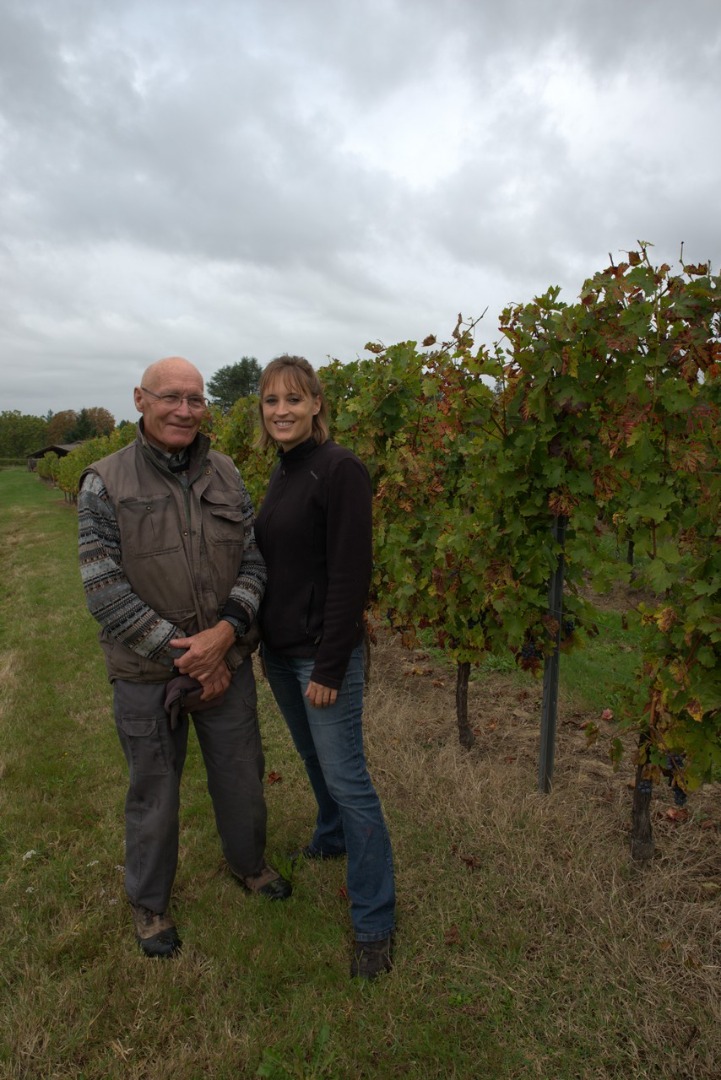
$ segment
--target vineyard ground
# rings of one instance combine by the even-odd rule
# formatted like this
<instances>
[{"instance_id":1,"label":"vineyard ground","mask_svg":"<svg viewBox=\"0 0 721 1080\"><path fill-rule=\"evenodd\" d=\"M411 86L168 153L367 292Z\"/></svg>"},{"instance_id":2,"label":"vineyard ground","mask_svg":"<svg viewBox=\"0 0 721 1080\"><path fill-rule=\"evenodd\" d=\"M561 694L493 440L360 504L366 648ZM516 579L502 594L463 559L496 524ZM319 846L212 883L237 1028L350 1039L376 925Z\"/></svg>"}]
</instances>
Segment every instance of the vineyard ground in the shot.
<instances>
[{"instance_id":1,"label":"vineyard ground","mask_svg":"<svg viewBox=\"0 0 721 1080\"><path fill-rule=\"evenodd\" d=\"M611 759L611 740L620 736L612 720L604 720L603 713L616 696L612 682L603 681L602 672L591 664L596 680L597 701L588 700L588 687L564 686L562 657L558 728L556 735L554 790L555 799L568 799L575 788L581 796L610 807L605 823L612 843L627 843L634 775L633 758L635 742L631 735L620 735L625 755L615 767ZM458 750L459 761L470 761L481 771L491 770L512 787L519 778L532 790L537 779L542 693L542 680L524 674L492 671L472 674L469 686L469 720L476 742L469 753ZM455 672L431 650L403 648L395 635L376 630L379 639L372 651L371 699L389 697L407 722L419 749L432 752L434 747L454 752L457 739L455 704ZM699 830L708 840L709 853L717 846L721 823L721 788L710 784L691 794L687 808L681 813L674 805L672 795L665 785L654 789L654 822L658 859L663 859L666 846L674 847L679 836L684 847L688 842L687 824L692 832ZM637 596L625 589L617 589L608 609L621 611L639 601ZM721 895L721 876L717 888Z\"/></svg>"},{"instance_id":2,"label":"vineyard ground","mask_svg":"<svg viewBox=\"0 0 721 1080\"><path fill-rule=\"evenodd\" d=\"M602 595L585 592L600 613L593 638L582 635L582 647L560 656L560 694L556 750L557 758L555 780L558 784L572 770L580 767L617 788L633 784L633 739L621 736L625 756L615 772L611 762L610 743L620 732L612 722L604 718L605 710L618 711L623 683L632 679L638 653L638 639L628 630L626 616L641 603L654 607L655 597L620 583ZM500 757L505 764L531 770L537 769L542 696L542 671L535 676L522 672L511 655L504 657L489 657L481 667L472 668L469 689L469 721L475 738L474 757ZM398 637L375 627L373 633L381 637L373 662L375 675L387 685L414 683L413 698L423 703L421 727L429 739L452 740L455 729L455 673L438 650L431 648L404 649Z\"/></svg>"}]
</instances>

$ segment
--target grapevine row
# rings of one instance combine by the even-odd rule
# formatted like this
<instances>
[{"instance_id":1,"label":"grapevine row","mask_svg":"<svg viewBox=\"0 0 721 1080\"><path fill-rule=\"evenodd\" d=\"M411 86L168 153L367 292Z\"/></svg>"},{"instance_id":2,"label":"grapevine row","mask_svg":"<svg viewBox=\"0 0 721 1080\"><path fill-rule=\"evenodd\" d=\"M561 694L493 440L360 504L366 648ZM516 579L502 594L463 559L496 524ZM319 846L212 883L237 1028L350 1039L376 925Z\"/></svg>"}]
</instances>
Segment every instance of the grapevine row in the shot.
<instances>
[{"instance_id":1,"label":"grapevine row","mask_svg":"<svg viewBox=\"0 0 721 1080\"><path fill-rule=\"evenodd\" d=\"M684 793L721 773L721 280L705 266L654 267L644 246L587 280L576 304L562 303L557 289L501 313L499 342L491 348L476 344L476 327L459 318L448 340L367 345L371 357L321 368L335 436L367 462L375 489L375 612L411 645L422 639L444 650L459 672L459 702L468 670L489 652L513 652L521 667L539 673L557 648L572 649L580 634L593 632L598 614L588 597L634 575L636 588L655 599L637 608L645 639L636 682L629 688L621 723L638 733L637 798L672 769L673 789ZM256 402L243 398L227 415L214 414L211 433L218 447L233 455L256 502L260 501L273 460L255 450ZM89 452L109 452L103 447L83 447L77 463L74 454L56 464L60 485L71 492ZM564 554L563 613L548 611L548 586ZM635 553L633 562L609 561L603 549L610 534ZM473 740L466 717L459 716L459 731L466 746ZM567 522L562 550L552 524Z\"/></svg>"}]
</instances>

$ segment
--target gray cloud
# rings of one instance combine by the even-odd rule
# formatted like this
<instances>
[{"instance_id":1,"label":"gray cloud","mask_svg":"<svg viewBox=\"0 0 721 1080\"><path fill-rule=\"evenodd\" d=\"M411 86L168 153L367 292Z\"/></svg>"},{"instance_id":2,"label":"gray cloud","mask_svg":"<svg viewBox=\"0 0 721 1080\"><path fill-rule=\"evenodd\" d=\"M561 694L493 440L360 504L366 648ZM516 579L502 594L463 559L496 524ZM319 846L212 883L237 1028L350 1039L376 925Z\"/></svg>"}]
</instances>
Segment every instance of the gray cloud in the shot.
<instances>
[{"instance_id":1,"label":"gray cloud","mask_svg":"<svg viewBox=\"0 0 721 1080\"><path fill-rule=\"evenodd\" d=\"M659 259L676 259L683 240L689 260L718 259L721 235L714 206L721 153L714 135L721 79L721 13L715 0L627 4L626 0L508 0L502 5L481 5L475 0L370 0L349 6L324 0L217 0L211 5L178 0L126 0L121 6L92 0L0 0L0 351L6 371L2 407L36 412L98 403L127 416L132 381L150 360L171 352L188 354L210 372L248 353L264 362L285 348L316 360L357 355L368 339L394 340L448 332L459 310L474 316L489 307L482 333L491 339L500 307L559 283L572 300L585 278L639 239L654 242Z\"/></svg>"}]
</instances>

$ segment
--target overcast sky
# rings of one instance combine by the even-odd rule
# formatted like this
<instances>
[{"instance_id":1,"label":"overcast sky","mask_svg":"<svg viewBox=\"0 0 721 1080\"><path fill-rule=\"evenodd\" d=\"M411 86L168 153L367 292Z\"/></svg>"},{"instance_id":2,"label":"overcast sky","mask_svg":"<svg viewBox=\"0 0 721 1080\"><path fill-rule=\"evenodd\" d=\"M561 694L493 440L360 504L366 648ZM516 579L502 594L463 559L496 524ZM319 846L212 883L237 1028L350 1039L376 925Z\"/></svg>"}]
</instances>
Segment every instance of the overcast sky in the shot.
<instances>
[{"instance_id":1,"label":"overcast sky","mask_svg":"<svg viewBox=\"0 0 721 1080\"><path fill-rule=\"evenodd\" d=\"M34 414L101 405L119 419L135 417L131 392L146 364L169 353L187 356L207 375L250 354L264 364L283 351L303 354L316 364L363 355L365 342L447 337L458 315L483 318L482 339L496 341L499 311L559 284L568 303L576 299L584 279L642 240L654 243L654 261L677 265L682 241L686 261L721 263L721 2L714 0L292 0L0 0L0 407Z\"/></svg>"}]
</instances>

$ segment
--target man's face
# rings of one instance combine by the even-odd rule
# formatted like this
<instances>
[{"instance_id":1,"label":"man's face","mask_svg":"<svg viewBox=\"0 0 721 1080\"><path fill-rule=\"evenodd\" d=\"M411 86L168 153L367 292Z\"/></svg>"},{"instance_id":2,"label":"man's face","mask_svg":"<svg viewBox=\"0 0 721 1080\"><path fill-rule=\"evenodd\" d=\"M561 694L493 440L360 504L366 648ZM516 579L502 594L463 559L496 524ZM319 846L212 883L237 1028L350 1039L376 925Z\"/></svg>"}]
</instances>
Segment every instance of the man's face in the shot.
<instances>
[{"instance_id":1,"label":"man's face","mask_svg":"<svg viewBox=\"0 0 721 1080\"><path fill-rule=\"evenodd\" d=\"M147 382L136 389L134 395L136 408L143 414L145 434L149 441L167 452L175 453L192 443L206 414L205 407L191 407L194 399L202 399L204 391L202 377L188 365L179 364L175 366L166 365L149 386ZM181 401L169 404L161 399L166 395L178 395Z\"/></svg>"}]
</instances>

